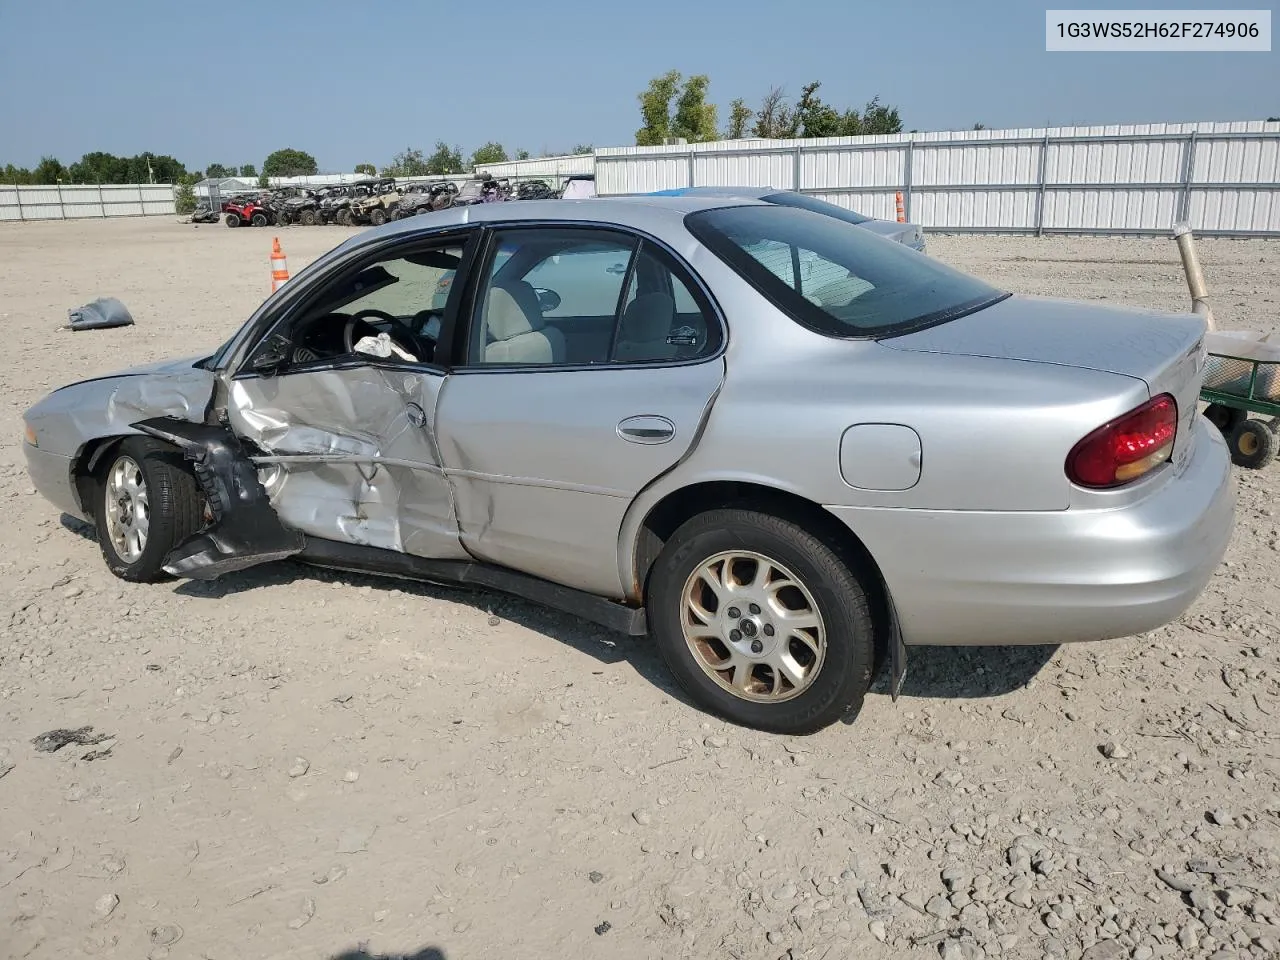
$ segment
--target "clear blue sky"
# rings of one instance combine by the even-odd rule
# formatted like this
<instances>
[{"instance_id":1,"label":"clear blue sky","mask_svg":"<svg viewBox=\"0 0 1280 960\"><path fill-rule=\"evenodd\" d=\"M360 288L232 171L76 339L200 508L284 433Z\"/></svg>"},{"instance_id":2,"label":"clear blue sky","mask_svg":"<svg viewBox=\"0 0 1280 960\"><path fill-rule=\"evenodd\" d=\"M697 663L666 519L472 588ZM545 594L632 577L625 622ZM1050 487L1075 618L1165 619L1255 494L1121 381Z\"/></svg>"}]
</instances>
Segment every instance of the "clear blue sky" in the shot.
<instances>
[{"instance_id":1,"label":"clear blue sky","mask_svg":"<svg viewBox=\"0 0 1280 960\"><path fill-rule=\"evenodd\" d=\"M723 124L730 99L741 96L754 106L773 84L796 96L805 81L822 80L821 97L837 106L860 105L875 94L900 108L905 127L926 130L1104 123L1258 119L1280 115L1280 53L1072 54L1044 52L1044 4L1018 0L905 2L600 0L592 3L468 2L219 0L213 3L118 0L114 3L0 0L0 162L32 167L44 153L68 163L92 149L128 156L145 150L173 155L190 167L261 162L269 151L288 145L314 154L324 172L346 170L363 161L381 165L407 144L429 149L438 138L470 151L489 138L536 154L585 142L599 146L631 144L639 121L637 95L651 77L669 69L708 74ZM1250 6L1199 1L1199 8Z\"/></svg>"}]
</instances>

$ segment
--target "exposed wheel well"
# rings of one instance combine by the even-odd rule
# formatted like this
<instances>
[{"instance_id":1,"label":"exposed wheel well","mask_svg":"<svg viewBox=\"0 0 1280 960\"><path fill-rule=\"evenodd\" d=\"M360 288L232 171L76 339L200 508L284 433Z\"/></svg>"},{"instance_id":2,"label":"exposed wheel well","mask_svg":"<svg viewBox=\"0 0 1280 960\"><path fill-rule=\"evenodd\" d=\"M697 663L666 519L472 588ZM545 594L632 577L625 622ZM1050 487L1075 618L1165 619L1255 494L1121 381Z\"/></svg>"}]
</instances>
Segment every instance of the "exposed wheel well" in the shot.
<instances>
[{"instance_id":1,"label":"exposed wheel well","mask_svg":"<svg viewBox=\"0 0 1280 960\"><path fill-rule=\"evenodd\" d=\"M103 461L110 453L112 449L125 439L125 436L110 436L90 440L81 449L75 460L72 472L75 488L82 510L89 519L93 520L96 504L96 475Z\"/></svg>"},{"instance_id":2,"label":"exposed wheel well","mask_svg":"<svg viewBox=\"0 0 1280 960\"><path fill-rule=\"evenodd\" d=\"M736 481L720 481L697 484L673 492L653 507L642 525L637 543L635 560L636 582L641 597L647 596L649 579L654 563L666 542L679 526L697 514L713 509L729 507L759 511L794 522L825 542L857 573L863 574L876 632L877 661L888 651L889 616L883 576L873 557L854 532L818 504L796 494L761 485Z\"/></svg>"}]
</instances>

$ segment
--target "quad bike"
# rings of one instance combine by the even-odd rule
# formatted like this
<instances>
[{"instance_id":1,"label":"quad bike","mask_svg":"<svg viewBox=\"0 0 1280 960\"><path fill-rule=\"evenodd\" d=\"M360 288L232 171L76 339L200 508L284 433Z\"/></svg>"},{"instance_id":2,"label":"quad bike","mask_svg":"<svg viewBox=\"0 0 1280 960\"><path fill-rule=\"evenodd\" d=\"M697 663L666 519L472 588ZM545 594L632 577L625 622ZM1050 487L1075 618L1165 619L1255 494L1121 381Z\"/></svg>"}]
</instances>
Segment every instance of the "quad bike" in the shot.
<instances>
[{"instance_id":1,"label":"quad bike","mask_svg":"<svg viewBox=\"0 0 1280 960\"><path fill-rule=\"evenodd\" d=\"M190 218L190 222L194 224L199 223L216 223L221 217L221 211L213 208L209 203L202 201L191 214Z\"/></svg>"},{"instance_id":2,"label":"quad bike","mask_svg":"<svg viewBox=\"0 0 1280 960\"><path fill-rule=\"evenodd\" d=\"M231 229L248 223L254 226L268 226L274 221L274 213L270 207L268 195L265 194L253 197L238 196L223 204L226 225Z\"/></svg>"},{"instance_id":3,"label":"quad bike","mask_svg":"<svg viewBox=\"0 0 1280 960\"><path fill-rule=\"evenodd\" d=\"M412 184L404 188L398 206L396 218L425 214L447 208L453 204L453 198L457 192L457 186L449 181L426 184Z\"/></svg>"},{"instance_id":4,"label":"quad bike","mask_svg":"<svg viewBox=\"0 0 1280 960\"><path fill-rule=\"evenodd\" d=\"M494 202L508 201L511 188L508 179L496 180L490 174L485 174L481 179L465 181L453 200L453 205L460 206Z\"/></svg>"},{"instance_id":5,"label":"quad bike","mask_svg":"<svg viewBox=\"0 0 1280 960\"><path fill-rule=\"evenodd\" d=\"M298 223L305 226L313 226L318 222L319 199L315 191L305 190L295 196L291 197L283 201L280 212L280 223Z\"/></svg>"}]
</instances>

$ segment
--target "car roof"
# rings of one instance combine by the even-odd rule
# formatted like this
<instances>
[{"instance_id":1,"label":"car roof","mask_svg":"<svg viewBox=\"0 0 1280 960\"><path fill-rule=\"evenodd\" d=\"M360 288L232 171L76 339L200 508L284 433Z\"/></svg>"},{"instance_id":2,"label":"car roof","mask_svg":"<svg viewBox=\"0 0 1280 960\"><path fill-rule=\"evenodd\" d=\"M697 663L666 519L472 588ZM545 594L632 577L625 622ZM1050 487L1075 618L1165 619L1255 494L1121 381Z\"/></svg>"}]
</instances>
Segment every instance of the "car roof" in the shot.
<instances>
[{"instance_id":1,"label":"car roof","mask_svg":"<svg viewBox=\"0 0 1280 960\"><path fill-rule=\"evenodd\" d=\"M643 229L648 225L670 224L695 211L728 206L759 204L749 198L639 195L603 198L527 200L490 203L448 208L428 214L403 219L360 233L349 242L375 234L380 237L395 233L408 234L426 232L448 226L495 221L539 221L558 220L629 226Z\"/></svg>"}]
</instances>

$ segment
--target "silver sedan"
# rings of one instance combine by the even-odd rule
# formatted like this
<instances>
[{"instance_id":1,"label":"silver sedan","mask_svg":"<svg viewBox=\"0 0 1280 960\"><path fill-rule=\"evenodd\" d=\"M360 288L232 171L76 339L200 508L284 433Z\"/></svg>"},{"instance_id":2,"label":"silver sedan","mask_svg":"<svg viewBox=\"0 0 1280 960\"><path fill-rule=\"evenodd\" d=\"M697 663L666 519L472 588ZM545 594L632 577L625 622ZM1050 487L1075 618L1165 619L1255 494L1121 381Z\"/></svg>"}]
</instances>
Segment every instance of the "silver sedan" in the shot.
<instances>
[{"instance_id":1,"label":"silver sedan","mask_svg":"<svg viewBox=\"0 0 1280 960\"><path fill-rule=\"evenodd\" d=\"M26 412L25 453L34 485L60 510L96 523L105 562L123 579L208 578L278 558L450 583L478 584L541 602L633 635L650 634L692 700L733 721L773 732L810 733L859 708L878 664L889 661L896 694L910 644L1051 644L1118 637L1149 630L1181 615L1221 561L1233 525L1234 489L1224 442L1197 411L1206 330L1200 318L1014 296L842 220L789 206L729 198L645 197L484 205L443 211L360 233L309 266L265 302L230 340L208 354L59 388Z\"/></svg>"}]
</instances>

